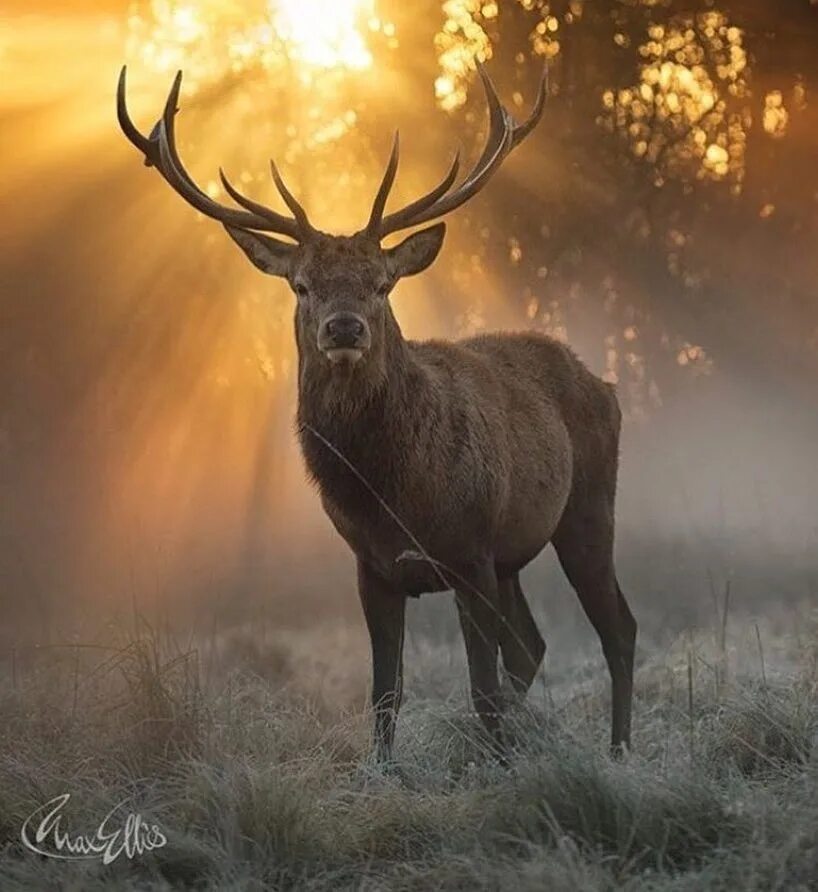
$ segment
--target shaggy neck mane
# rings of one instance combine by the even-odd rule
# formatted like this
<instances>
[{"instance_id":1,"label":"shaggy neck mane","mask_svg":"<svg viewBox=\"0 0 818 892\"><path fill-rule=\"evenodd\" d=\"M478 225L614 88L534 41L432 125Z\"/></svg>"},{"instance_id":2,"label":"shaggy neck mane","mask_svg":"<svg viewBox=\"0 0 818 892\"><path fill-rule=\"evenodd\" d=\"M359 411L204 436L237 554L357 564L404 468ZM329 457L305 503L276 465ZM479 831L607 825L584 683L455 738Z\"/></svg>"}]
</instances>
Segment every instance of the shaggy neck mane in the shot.
<instances>
[{"instance_id":1,"label":"shaggy neck mane","mask_svg":"<svg viewBox=\"0 0 818 892\"><path fill-rule=\"evenodd\" d=\"M308 470L325 494L338 500L360 495L362 485L346 463L350 463L382 497L387 497L399 479L403 462L403 446L410 438L402 428L410 421L409 402L422 381L390 307L386 314L382 356L365 358L366 367L333 368L314 347L298 342L299 364L298 418L299 434Z\"/></svg>"}]
</instances>

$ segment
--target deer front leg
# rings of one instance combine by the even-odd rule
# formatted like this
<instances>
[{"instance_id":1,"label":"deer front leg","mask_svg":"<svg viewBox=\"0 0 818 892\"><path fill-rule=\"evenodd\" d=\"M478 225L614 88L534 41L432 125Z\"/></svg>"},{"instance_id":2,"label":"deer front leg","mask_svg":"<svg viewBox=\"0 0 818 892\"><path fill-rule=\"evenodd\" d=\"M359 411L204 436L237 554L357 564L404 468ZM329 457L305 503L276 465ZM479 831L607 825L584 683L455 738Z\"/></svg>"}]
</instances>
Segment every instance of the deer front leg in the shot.
<instances>
[{"instance_id":1,"label":"deer front leg","mask_svg":"<svg viewBox=\"0 0 818 892\"><path fill-rule=\"evenodd\" d=\"M497 669L500 611L498 585L493 562L486 562L470 569L458 583L455 593L459 616L467 653L473 705L481 720L497 746L501 748L499 720L501 708L500 692Z\"/></svg>"},{"instance_id":2,"label":"deer front leg","mask_svg":"<svg viewBox=\"0 0 818 892\"><path fill-rule=\"evenodd\" d=\"M395 729L402 693L402 679L403 673L402 658L405 618L405 596L393 588L359 558L358 563L358 579L359 593L371 641L373 678L372 701L374 716L374 742L376 759L380 762L391 761Z\"/></svg>"}]
</instances>

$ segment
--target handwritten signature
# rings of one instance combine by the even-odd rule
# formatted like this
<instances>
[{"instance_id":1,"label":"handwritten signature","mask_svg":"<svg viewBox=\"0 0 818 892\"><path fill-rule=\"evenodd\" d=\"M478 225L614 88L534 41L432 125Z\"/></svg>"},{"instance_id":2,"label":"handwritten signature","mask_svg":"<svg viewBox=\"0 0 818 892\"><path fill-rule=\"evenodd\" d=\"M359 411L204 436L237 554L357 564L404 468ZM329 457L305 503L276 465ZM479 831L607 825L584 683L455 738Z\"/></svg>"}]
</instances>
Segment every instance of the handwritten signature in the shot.
<instances>
[{"instance_id":1,"label":"handwritten signature","mask_svg":"<svg viewBox=\"0 0 818 892\"><path fill-rule=\"evenodd\" d=\"M158 824L148 824L139 814L132 811L121 814L118 824L113 817L126 803L127 799L112 808L103 818L93 833L84 835L70 834L63 829L64 810L69 803L71 794L66 793L57 796L35 810L24 822L21 829L21 841L31 851L46 857L70 861L91 860L101 859L102 863L108 865L121 856L130 859L166 845L168 840Z\"/></svg>"}]
</instances>

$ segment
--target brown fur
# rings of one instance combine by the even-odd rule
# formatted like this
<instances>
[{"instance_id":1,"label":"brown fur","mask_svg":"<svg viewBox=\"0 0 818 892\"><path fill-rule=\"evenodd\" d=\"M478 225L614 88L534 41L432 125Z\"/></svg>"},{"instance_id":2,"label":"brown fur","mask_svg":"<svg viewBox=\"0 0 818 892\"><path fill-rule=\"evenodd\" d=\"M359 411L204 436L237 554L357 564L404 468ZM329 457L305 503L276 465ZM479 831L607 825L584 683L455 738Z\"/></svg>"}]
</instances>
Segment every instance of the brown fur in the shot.
<instances>
[{"instance_id":1,"label":"brown fur","mask_svg":"<svg viewBox=\"0 0 818 892\"><path fill-rule=\"evenodd\" d=\"M468 652L474 702L487 727L497 735L497 713L501 710L496 665L498 646L517 693L526 693L545 650L520 588L518 574L550 541L600 636L614 685L612 743L616 748L629 743L631 683L635 624L617 585L612 559L613 519L620 413L613 389L591 374L568 347L538 333L484 335L457 342L405 341L386 298L375 299L372 294L390 269L380 248L365 238L328 238L325 251L320 246L294 258L287 277L307 286L295 316L299 356L299 436L309 472L318 486L326 513L357 556L360 592L373 643L376 742L382 756L390 752L400 692L404 597L455 588ZM354 366L331 365L315 343L321 317L342 310L364 316L372 333L371 350Z\"/></svg>"}]
</instances>

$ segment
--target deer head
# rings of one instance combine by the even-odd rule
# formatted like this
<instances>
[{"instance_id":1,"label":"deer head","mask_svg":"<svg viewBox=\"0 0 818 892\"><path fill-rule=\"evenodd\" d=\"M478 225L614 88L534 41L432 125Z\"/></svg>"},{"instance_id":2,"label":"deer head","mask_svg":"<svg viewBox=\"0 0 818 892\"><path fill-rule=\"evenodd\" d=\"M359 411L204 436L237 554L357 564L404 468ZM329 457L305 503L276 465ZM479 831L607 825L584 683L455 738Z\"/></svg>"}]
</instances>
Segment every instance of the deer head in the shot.
<instances>
[{"instance_id":1,"label":"deer head","mask_svg":"<svg viewBox=\"0 0 818 892\"><path fill-rule=\"evenodd\" d=\"M423 271L436 259L444 238L446 224L438 223L411 235L394 247L384 248L380 242L390 234L437 219L463 204L487 183L509 152L529 134L542 115L547 88L544 72L533 111L525 123L517 124L501 103L484 67L478 67L488 103L489 127L484 151L468 176L453 189L460 164L457 154L443 180L425 195L393 213L384 213L398 167L399 139L396 133L391 154L366 227L352 236L329 235L313 228L305 211L285 185L274 162L270 162L273 180L292 216L283 215L238 193L220 169L223 188L239 207L228 207L214 201L194 183L181 161L175 145L174 123L181 85L181 71L177 74L160 120L147 138L134 126L126 107L126 69L122 68L117 93L118 122L128 139L145 155L145 165L155 167L168 184L196 210L220 222L258 270L287 280L297 299L296 330L299 348L332 368L371 364L385 373L388 331L398 331L387 298L399 279ZM274 233L290 238L288 242L262 233Z\"/></svg>"}]
</instances>

